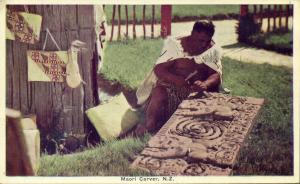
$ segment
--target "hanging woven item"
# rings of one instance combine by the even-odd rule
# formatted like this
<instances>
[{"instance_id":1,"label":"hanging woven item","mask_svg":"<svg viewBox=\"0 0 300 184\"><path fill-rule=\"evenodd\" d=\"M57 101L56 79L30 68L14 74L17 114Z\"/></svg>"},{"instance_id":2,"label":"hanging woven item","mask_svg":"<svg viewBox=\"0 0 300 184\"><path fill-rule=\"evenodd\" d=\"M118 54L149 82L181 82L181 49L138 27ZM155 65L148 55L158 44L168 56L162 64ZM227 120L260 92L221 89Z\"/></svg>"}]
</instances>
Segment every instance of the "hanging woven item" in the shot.
<instances>
[{"instance_id":1,"label":"hanging woven item","mask_svg":"<svg viewBox=\"0 0 300 184\"><path fill-rule=\"evenodd\" d=\"M15 40L17 40L21 42L33 44L39 42L40 32L42 20L42 16L36 14L32 14L27 12L15 12L8 10L7 9L6 18L6 39ZM28 11L26 7L25 10L27 10Z\"/></svg>"},{"instance_id":2,"label":"hanging woven item","mask_svg":"<svg viewBox=\"0 0 300 184\"><path fill-rule=\"evenodd\" d=\"M66 81L69 87L74 88L78 87L83 81L80 75L79 68L77 60L79 60L77 56L79 51L84 48L85 43L78 40L73 41L69 50L65 51L61 51L61 50L48 28L46 30L46 35L43 47L43 50L31 50L27 51L28 67L28 80L31 81L59 82L64 82ZM59 51L45 51L47 40L49 35L51 39L56 46Z\"/></svg>"},{"instance_id":3,"label":"hanging woven item","mask_svg":"<svg viewBox=\"0 0 300 184\"><path fill-rule=\"evenodd\" d=\"M27 51L28 69L28 81L34 81L59 82L63 82L65 81L66 71L66 65L68 62L68 51L61 51L60 47L58 45L49 30L50 29L46 29L46 35L43 47L43 50L31 50ZM53 42L56 46L59 51L45 51L48 35L49 35Z\"/></svg>"}]
</instances>

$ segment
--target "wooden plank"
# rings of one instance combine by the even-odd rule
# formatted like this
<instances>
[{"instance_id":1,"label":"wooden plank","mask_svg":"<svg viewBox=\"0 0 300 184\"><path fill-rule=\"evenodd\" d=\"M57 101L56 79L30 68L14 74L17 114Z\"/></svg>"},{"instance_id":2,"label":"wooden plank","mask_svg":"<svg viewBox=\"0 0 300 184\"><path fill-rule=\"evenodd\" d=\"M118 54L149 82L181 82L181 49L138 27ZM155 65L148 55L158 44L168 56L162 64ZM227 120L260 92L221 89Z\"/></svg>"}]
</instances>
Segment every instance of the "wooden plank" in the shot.
<instances>
[{"instance_id":1,"label":"wooden plank","mask_svg":"<svg viewBox=\"0 0 300 184\"><path fill-rule=\"evenodd\" d=\"M20 92L20 110L23 114L27 114L29 113L28 104L28 98L27 100L28 94L27 96L28 90L28 73L27 56L28 44L22 43L19 48L20 50L14 56L19 63L20 68L19 66L20 71L19 75L20 87L19 86Z\"/></svg>"},{"instance_id":2,"label":"wooden plank","mask_svg":"<svg viewBox=\"0 0 300 184\"><path fill-rule=\"evenodd\" d=\"M12 77L13 81L12 79L13 99L13 109L20 110L20 73L20 64L21 64L19 60L20 59L17 55L20 53L22 46L25 43L21 43L17 41L14 41L12 47L13 45L13 66L12 71L13 69Z\"/></svg>"},{"instance_id":3,"label":"wooden plank","mask_svg":"<svg viewBox=\"0 0 300 184\"><path fill-rule=\"evenodd\" d=\"M62 31L67 30L74 30L78 29L77 20L77 9L76 5L63 5L63 7L61 9L61 15L60 19L61 25L61 29Z\"/></svg>"},{"instance_id":4,"label":"wooden plank","mask_svg":"<svg viewBox=\"0 0 300 184\"><path fill-rule=\"evenodd\" d=\"M12 44L13 46L13 41L10 40L6 40L6 106L10 108L14 107L13 106L13 76L12 78L13 70L13 51Z\"/></svg>"},{"instance_id":5,"label":"wooden plank","mask_svg":"<svg viewBox=\"0 0 300 184\"><path fill-rule=\"evenodd\" d=\"M289 20L288 22L289 18L289 5L286 5L286 9L285 20L285 29L288 30L288 26Z\"/></svg>"},{"instance_id":6,"label":"wooden plank","mask_svg":"<svg viewBox=\"0 0 300 184\"><path fill-rule=\"evenodd\" d=\"M84 124L85 126L84 117L84 89L83 85L80 85L80 86L74 89L73 90L72 103L73 107L72 111L73 119L72 117L73 124L71 125L75 128L73 128L73 133L84 133Z\"/></svg>"},{"instance_id":7,"label":"wooden plank","mask_svg":"<svg viewBox=\"0 0 300 184\"><path fill-rule=\"evenodd\" d=\"M49 83L45 82L29 82L33 84L34 91L33 95L34 103L33 101L34 111L37 116L37 123L38 127L41 132L42 137L46 137L47 133L48 134L52 127L51 127L53 116L52 112L50 107L51 107L53 102L52 99L52 94L51 92L52 90ZM40 36L42 40L45 38L45 32L42 32ZM42 46L42 45L36 49L41 50Z\"/></svg>"},{"instance_id":8,"label":"wooden plank","mask_svg":"<svg viewBox=\"0 0 300 184\"><path fill-rule=\"evenodd\" d=\"M87 110L89 108L94 107L95 104L93 99L92 80L96 80L97 79L92 79L91 75L91 71L93 55L94 46L95 40L95 36L94 29L89 29L91 30L84 29L86 30L79 30L79 36L81 40L87 43L86 47L88 51L82 52L81 51L79 55L81 59L81 62L79 63L81 70L82 68L82 76L83 80L87 83L83 86L84 92L84 102L83 111ZM80 131L84 129L84 125L85 124L81 123L79 125L79 129ZM85 122L87 121L85 114L84 116Z\"/></svg>"},{"instance_id":9,"label":"wooden plank","mask_svg":"<svg viewBox=\"0 0 300 184\"><path fill-rule=\"evenodd\" d=\"M35 114L34 110L32 109L34 108L33 101L34 103L33 95L33 91L34 89L32 83L28 81L27 84L28 85L27 88L27 92L28 108L27 106L28 110L28 113L31 114ZM30 5L29 7L28 5L29 12L37 13L37 7L41 7L40 6ZM34 44L29 44L28 46L28 50L32 50L35 49L36 45L39 45L41 43L40 38L39 43L32 45ZM28 77L27 75L26 80Z\"/></svg>"},{"instance_id":10,"label":"wooden plank","mask_svg":"<svg viewBox=\"0 0 300 184\"><path fill-rule=\"evenodd\" d=\"M92 5L80 5L79 4L77 13L78 21L78 25L80 29L87 28L93 28L94 24L94 20L92 15L94 11Z\"/></svg>"},{"instance_id":11,"label":"wooden plank","mask_svg":"<svg viewBox=\"0 0 300 184\"><path fill-rule=\"evenodd\" d=\"M271 31L270 30L270 15L271 5L268 5L267 8L267 13L266 11L267 17L267 32Z\"/></svg>"},{"instance_id":12,"label":"wooden plank","mask_svg":"<svg viewBox=\"0 0 300 184\"><path fill-rule=\"evenodd\" d=\"M29 82L28 85L28 96L29 112L37 115L36 110L39 107L36 107L36 98L37 96L35 90L39 91L39 90L36 86L36 82ZM38 43L34 44L29 44L28 49L31 50L41 50L42 48L43 43L44 41L45 35L46 34L41 31L40 35L40 39ZM29 6L29 9L36 13L40 15L43 15L43 6L39 5L37 6ZM39 123L40 122L37 122L38 126L40 126ZM44 21L43 19L42 21ZM42 31L42 28L41 29Z\"/></svg>"},{"instance_id":13,"label":"wooden plank","mask_svg":"<svg viewBox=\"0 0 300 184\"><path fill-rule=\"evenodd\" d=\"M143 37L145 40L146 36L146 28L145 19L146 5L143 5L143 14L142 18L143 30Z\"/></svg>"},{"instance_id":14,"label":"wooden plank","mask_svg":"<svg viewBox=\"0 0 300 184\"><path fill-rule=\"evenodd\" d=\"M273 10L273 30L276 30L277 26L276 20L277 16L277 5L274 5Z\"/></svg>"},{"instance_id":15,"label":"wooden plank","mask_svg":"<svg viewBox=\"0 0 300 184\"><path fill-rule=\"evenodd\" d=\"M91 66L91 62L93 58L94 43L95 39L94 34L94 30L92 29L88 30L86 29L84 30L79 30L79 36L81 40L87 43L86 47L87 49L86 51L82 52L80 52L81 57L81 61L79 65L81 66L82 72L83 76L82 74L83 79L86 83L85 87L84 85L85 91L85 102L86 108L90 108L92 106L93 102L91 96L92 98L91 81L91 72L90 74Z\"/></svg>"},{"instance_id":16,"label":"wooden plank","mask_svg":"<svg viewBox=\"0 0 300 184\"><path fill-rule=\"evenodd\" d=\"M136 30L135 26L136 22L136 5L133 5L133 20L132 24L133 28L133 38L136 39Z\"/></svg>"},{"instance_id":17,"label":"wooden plank","mask_svg":"<svg viewBox=\"0 0 300 184\"><path fill-rule=\"evenodd\" d=\"M63 105L62 107L64 120L63 124L65 128L64 129L65 132L70 133L76 131L75 129L74 131L74 123L79 121L76 121L77 117L81 115L78 113L77 109L82 107L82 104L78 104L78 106L74 106L73 103L73 102L74 89L70 88L66 83L63 84L63 88L62 99ZM77 39L78 39L78 32L76 31L65 31L61 36L61 41L65 43L62 43L62 47L69 50L71 42ZM76 98L74 99L75 101L76 99Z\"/></svg>"},{"instance_id":18,"label":"wooden plank","mask_svg":"<svg viewBox=\"0 0 300 184\"><path fill-rule=\"evenodd\" d=\"M82 127L83 125L84 127L84 88L82 84L80 86L74 89L72 89L72 113L72 132L75 133L84 133L84 129ZM77 60L80 70L80 74L83 79L83 77L82 67L85 67L85 65L83 65L81 54L81 52L79 52L78 57L78 62ZM82 41L85 41L80 37L79 36L79 31L75 31L77 32L71 32L69 36L71 37L69 38L77 38ZM71 89L70 88L66 88L67 91ZM80 130L80 126L82 129L82 130Z\"/></svg>"},{"instance_id":19,"label":"wooden plank","mask_svg":"<svg viewBox=\"0 0 300 184\"><path fill-rule=\"evenodd\" d=\"M171 30L172 12L172 5L161 5L161 37L165 38L166 37L170 35L171 35ZM248 5L241 5L241 15L242 17L247 10L248 13Z\"/></svg>"},{"instance_id":20,"label":"wooden plank","mask_svg":"<svg viewBox=\"0 0 300 184\"><path fill-rule=\"evenodd\" d=\"M255 16L257 12L257 5L253 5L253 9L254 7L253 12Z\"/></svg>"},{"instance_id":21,"label":"wooden plank","mask_svg":"<svg viewBox=\"0 0 300 184\"><path fill-rule=\"evenodd\" d=\"M282 14L283 16L282 12L283 14L282 9L282 5L279 5L279 28L283 27L282 26Z\"/></svg>"},{"instance_id":22,"label":"wooden plank","mask_svg":"<svg viewBox=\"0 0 300 184\"><path fill-rule=\"evenodd\" d=\"M125 37L128 38L128 7L129 6L125 5L125 10L126 24L126 30Z\"/></svg>"},{"instance_id":23,"label":"wooden plank","mask_svg":"<svg viewBox=\"0 0 300 184\"><path fill-rule=\"evenodd\" d=\"M8 5L8 8L13 11L25 11L24 6L22 5Z\"/></svg>"},{"instance_id":24,"label":"wooden plank","mask_svg":"<svg viewBox=\"0 0 300 184\"><path fill-rule=\"evenodd\" d=\"M120 40L121 38L121 5L117 5L118 11L118 33L117 40Z\"/></svg>"},{"instance_id":25,"label":"wooden plank","mask_svg":"<svg viewBox=\"0 0 300 184\"><path fill-rule=\"evenodd\" d=\"M31 113L30 110L29 106L31 105L30 100L29 84L28 79L28 74L27 55L27 51L29 47L30 44L27 44L23 43L19 53L15 53L13 57L18 58L20 66L20 74L19 78L20 82L20 99L19 97L20 103L20 110L23 114L27 114ZM36 11L34 6L27 6L29 5L24 6L20 5L21 6L18 6L21 11L27 10L28 13L35 13Z\"/></svg>"},{"instance_id":26,"label":"wooden plank","mask_svg":"<svg viewBox=\"0 0 300 184\"><path fill-rule=\"evenodd\" d=\"M51 32L58 31L62 30L61 29L60 14L61 14L60 10L61 11L60 5L44 5L42 6L38 6L42 9L37 12L41 15L43 15L42 26L42 30L44 31L48 28Z\"/></svg>"},{"instance_id":27,"label":"wooden plank","mask_svg":"<svg viewBox=\"0 0 300 184\"><path fill-rule=\"evenodd\" d=\"M109 41L111 42L113 38L114 28L115 13L115 5L113 5L112 19L111 22L111 35Z\"/></svg>"},{"instance_id":28,"label":"wooden plank","mask_svg":"<svg viewBox=\"0 0 300 184\"><path fill-rule=\"evenodd\" d=\"M261 24L263 22L263 18L264 14L263 9L263 5L259 5L259 17Z\"/></svg>"},{"instance_id":29,"label":"wooden plank","mask_svg":"<svg viewBox=\"0 0 300 184\"><path fill-rule=\"evenodd\" d=\"M32 105L31 110L35 113L37 117L37 121L38 129L40 130L42 139L46 137L49 133L52 127L51 127L53 116L52 112L50 107L52 107L52 94L51 92L52 90L49 83L45 82L30 82L31 84ZM44 13L48 13L48 16L44 16L42 25L46 27L42 27L42 30L44 30L48 27L52 31L58 28L60 29L60 25L59 19L55 18L57 14L53 15L53 12L50 10L54 8L50 6L40 5L42 6L36 6L36 12L41 15L44 15ZM40 40L38 44L32 45L29 46L30 49L42 50L43 45L46 33L47 32L43 31L40 34ZM50 40L46 47L46 49L55 47L53 43ZM60 11L57 7L52 11L58 12ZM47 22L48 18L49 20L52 14L53 20L52 19ZM56 19L59 23L55 22L52 21ZM50 23L54 23L52 28Z\"/></svg>"},{"instance_id":30,"label":"wooden plank","mask_svg":"<svg viewBox=\"0 0 300 184\"><path fill-rule=\"evenodd\" d=\"M154 38L154 31L155 17L155 5L152 5L152 14L151 29L151 38Z\"/></svg>"},{"instance_id":31,"label":"wooden plank","mask_svg":"<svg viewBox=\"0 0 300 184\"><path fill-rule=\"evenodd\" d=\"M84 124L83 118L84 114L83 109L83 102L84 104L83 97L84 99L83 87L81 84L80 86L74 89L67 87L65 88L65 92L63 98L64 102L65 100L67 102L63 105L66 105L65 109L66 113L71 113L72 118L66 122L65 121L66 130L72 131L72 133L78 133L82 131L80 130L79 129L79 124ZM83 41L79 36L79 29L75 31L71 31L67 32L68 42L69 43L76 39ZM82 72L81 68L82 64L80 54L78 56L78 61L77 61L80 68L80 73L82 77ZM69 99L72 103L71 104L67 103ZM67 94L71 92L70 97ZM67 105L70 106L68 109Z\"/></svg>"},{"instance_id":32,"label":"wooden plank","mask_svg":"<svg viewBox=\"0 0 300 184\"><path fill-rule=\"evenodd\" d=\"M52 82L45 82L46 88L49 88L49 101L50 99L52 104L51 108L48 107L47 109L50 114L46 115L48 120L49 125L48 123L47 126L51 129L46 132L50 134L57 133L58 133L58 127L64 122L64 115L62 107L63 107L62 96L63 96L62 91L62 83ZM61 38L61 31L62 27L61 20L62 14L61 14L63 7L64 6L56 6L52 7L47 10L50 14L54 15L53 17L56 21L52 27L53 22L46 23L46 25L50 27L49 30L51 27L51 33L59 47L62 49ZM58 51L58 49L48 35L48 39L47 44L45 50L50 51ZM58 26L54 26L58 23L61 24Z\"/></svg>"},{"instance_id":33,"label":"wooden plank","mask_svg":"<svg viewBox=\"0 0 300 184\"><path fill-rule=\"evenodd\" d=\"M62 31L60 37L60 41L62 50L67 50L69 49L72 42L73 41L78 39L78 34L77 30L78 28L77 21L76 16L77 18L77 6L63 6L61 12ZM78 116L77 114L78 112L73 108L79 108L73 106L73 89L68 86L66 82L65 82L61 84L61 94L62 92L60 99L57 100L61 100L61 113L62 111L61 117L59 120L59 127L62 127L64 132L68 133L69 134L74 131L73 130L73 122L74 124L73 117L74 115Z\"/></svg>"},{"instance_id":34,"label":"wooden plank","mask_svg":"<svg viewBox=\"0 0 300 184\"><path fill-rule=\"evenodd\" d=\"M244 16L248 14L249 8L248 10L248 5L241 5L240 8L240 16ZM168 8L168 6L166 5L162 5L161 8L161 13L163 14L164 11L169 11ZM163 20L163 17L162 18Z\"/></svg>"}]
</instances>

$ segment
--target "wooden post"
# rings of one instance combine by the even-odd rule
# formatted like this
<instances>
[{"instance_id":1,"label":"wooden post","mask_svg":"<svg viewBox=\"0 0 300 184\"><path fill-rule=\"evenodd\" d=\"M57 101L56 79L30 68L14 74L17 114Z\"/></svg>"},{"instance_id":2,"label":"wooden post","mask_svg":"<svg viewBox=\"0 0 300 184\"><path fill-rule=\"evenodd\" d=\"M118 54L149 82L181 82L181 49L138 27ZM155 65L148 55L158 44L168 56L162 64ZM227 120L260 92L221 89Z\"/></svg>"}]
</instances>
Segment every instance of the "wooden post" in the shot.
<instances>
[{"instance_id":1,"label":"wooden post","mask_svg":"<svg viewBox=\"0 0 300 184\"><path fill-rule=\"evenodd\" d=\"M114 28L115 13L115 8L116 8L114 4L113 7L112 18L111 22L112 26L111 24L111 34L109 42L110 41L111 42L113 38Z\"/></svg>"},{"instance_id":2,"label":"wooden post","mask_svg":"<svg viewBox=\"0 0 300 184\"><path fill-rule=\"evenodd\" d=\"M145 19L146 5L143 5L143 15L142 20L143 18L142 22L143 20L143 37L145 40L146 36L146 32Z\"/></svg>"},{"instance_id":3,"label":"wooden post","mask_svg":"<svg viewBox=\"0 0 300 184\"><path fill-rule=\"evenodd\" d=\"M129 6L125 5L125 9L126 23L126 32L125 37L128 38L128 7Z\"/></svg>"},{"instance_id":4,"label":"wooden post","mask_svg":"<svg viewBox=\"0 0 300 184\"><path fill-rule=\"evenodd\" d=\"M117 40L120 40L121 38L121 5L118 5L118 33Z\"/></svg>"},{"instance_id":5,"label":"wooden post","mask_svg":"<svg viewBox=\"0 0 300 184\"><path fill-rule=\"evenodd\" d=\"M273 12L273 30L276 30L277 26L276 24L277 10L277 5L274 5Z\"/></svg>"},{"instance_id":6,"label":"wooden post","mask_svg":"<svg viewBox=\"0 0 300 184\"><path fill-rule=\"evenodd\" d=\"M257 5L253 5L254 9L253 12L255 16L257 12Z\"/></svg>"},{"instance_id":7,"label":"wooden post","mask_svg":"<svg viewBox=\"0 0 300 184\"><path fill-rule=\"evenodd\" d=\"M172 12L172 6L170 5L161 5L161 37L165 38L166 37L169 35L171 35L171 28Z\"/></svg>"},{"instance_id":8,"label":"wooden post","mask_svg":"<svg viewBox=\"0 0 300 184\"><path fill-rule=\"evenodd\" d=\"M270 13L271 5L268 5L267 11L266 15L267 13L267 22L268 20L267 28L267 32L271 31L270 30Z\"/></svg>"},{"instance_id":9,"label":"wooden post","mask_svg":"<svg viewBox=\"0 0 300 184\"><path fill-rule=\"evenodd\" d=\"M282 19L281 21L282 17L282 5L279 5L279 28L283 27L282 26Z\"/></svg>"},{"instance_id":10,"label":"wooden post","mask_svg":"<svg viewBox=\"0 0 300 184\"><path fill-rule=\"evenodd\" d=\"M133 6L133 24L132 22L133 28L133 37L135 40L136 36L136 31L135 27L136 19L136 8L135 10L136 6L134 4Z\"/></svg>"},{"instance_id":11,"label":"wooden post","mask_svg":"<svg viewBox=\"0 0 300 184\"><path fill-rule=\"evenodd\" d=\"M260 7L259 10L260 14L259 12L260 20L261 24L263 21L264 12L263 11L263 5L258 6Z\"/></svg>"},{"instance_id":12,"label":"wooden post","mask_svg":"<svg viewBox=\"0 0 300 184\"><path fill-rule=\"evenodd\" d=\"M151 30L151 38L154 38L154 31L155 17L155 5L152 5L152 15Z\"/></svg>"},{"instance_id":13,"label":"wooden post","mask_svg":"<svg viewBox=\"0 0 300 184\"><path fill-rule=\"evenodd\" d=\"M286 5L286 13L285 11L286 15L285 20L286 18L285 25L285 29L288 30L289 14L289 5Z\"/></svg>"},{"instance_id":14,"label":"wooden post","mask_svg":"<svg viewBox=\"0 0 300 184\"><path fill-rule=\"evenodd\" d=\"M243 16L247 15L249 10L248 9L248 5L241 5L240 8L240 16Z\"/></svg>"}]
</instances>

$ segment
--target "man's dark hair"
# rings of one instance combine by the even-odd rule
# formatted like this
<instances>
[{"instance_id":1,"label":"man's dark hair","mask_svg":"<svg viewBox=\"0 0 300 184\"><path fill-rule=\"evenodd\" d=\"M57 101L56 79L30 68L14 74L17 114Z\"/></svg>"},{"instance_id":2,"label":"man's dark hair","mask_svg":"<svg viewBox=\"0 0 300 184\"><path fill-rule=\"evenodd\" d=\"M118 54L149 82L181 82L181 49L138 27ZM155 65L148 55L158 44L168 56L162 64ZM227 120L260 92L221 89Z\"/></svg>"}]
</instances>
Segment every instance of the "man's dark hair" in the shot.
<instances>
[{"instance_id":1,"label":"man's dark hair","mask_svg":"<svg viewBox=\"0 0 300 184\"><path fill-rule=\"evenodd\" d=\"M215 27L213 23L210 21L204 20L200 20L202 21L196 21L193 27L193 31L201 32L205 32L207 34L211 37L213 36L215 31Z\"/></svg>"}]
</instances>

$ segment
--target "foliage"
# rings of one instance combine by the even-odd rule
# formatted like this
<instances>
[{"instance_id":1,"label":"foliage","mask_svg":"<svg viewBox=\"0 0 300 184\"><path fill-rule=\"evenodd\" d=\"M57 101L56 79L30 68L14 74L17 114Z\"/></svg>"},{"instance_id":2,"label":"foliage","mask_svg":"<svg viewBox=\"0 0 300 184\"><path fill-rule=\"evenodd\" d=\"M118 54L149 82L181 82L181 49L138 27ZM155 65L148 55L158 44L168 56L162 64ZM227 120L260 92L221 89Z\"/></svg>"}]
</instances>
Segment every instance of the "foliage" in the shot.
<instances>
[{"instance_id":1,"label":"foliage","mask_svg":"<svg viewBox=\"0 0 300 184\"><path fill-rule=\"evenodd\" d=\"M238 35L238 40L239 42L243 42L247 43L249 40L249 38L250 36L260 32L261 25L259 23L255 22L254 15L250 13L247 14L247 15L240 17L239 21L236 28L236 32Z\"/></svg>"},{"instance_id":2,"label":"foliage","mask_svg":"<svg viewBox=\"0 0 300 184\"><path fill-rule=\"evenodd\" d=\"M279 29L274 31L265 33L258 33L250 36L248 43L249 44L259 48L263 48L268 50L272 50L281 53L291 55L293 51L293 44L292 39L293 41L292 35L292 31L288 30L288 31L281 29Z\"/></svg>"}]
</instances>

